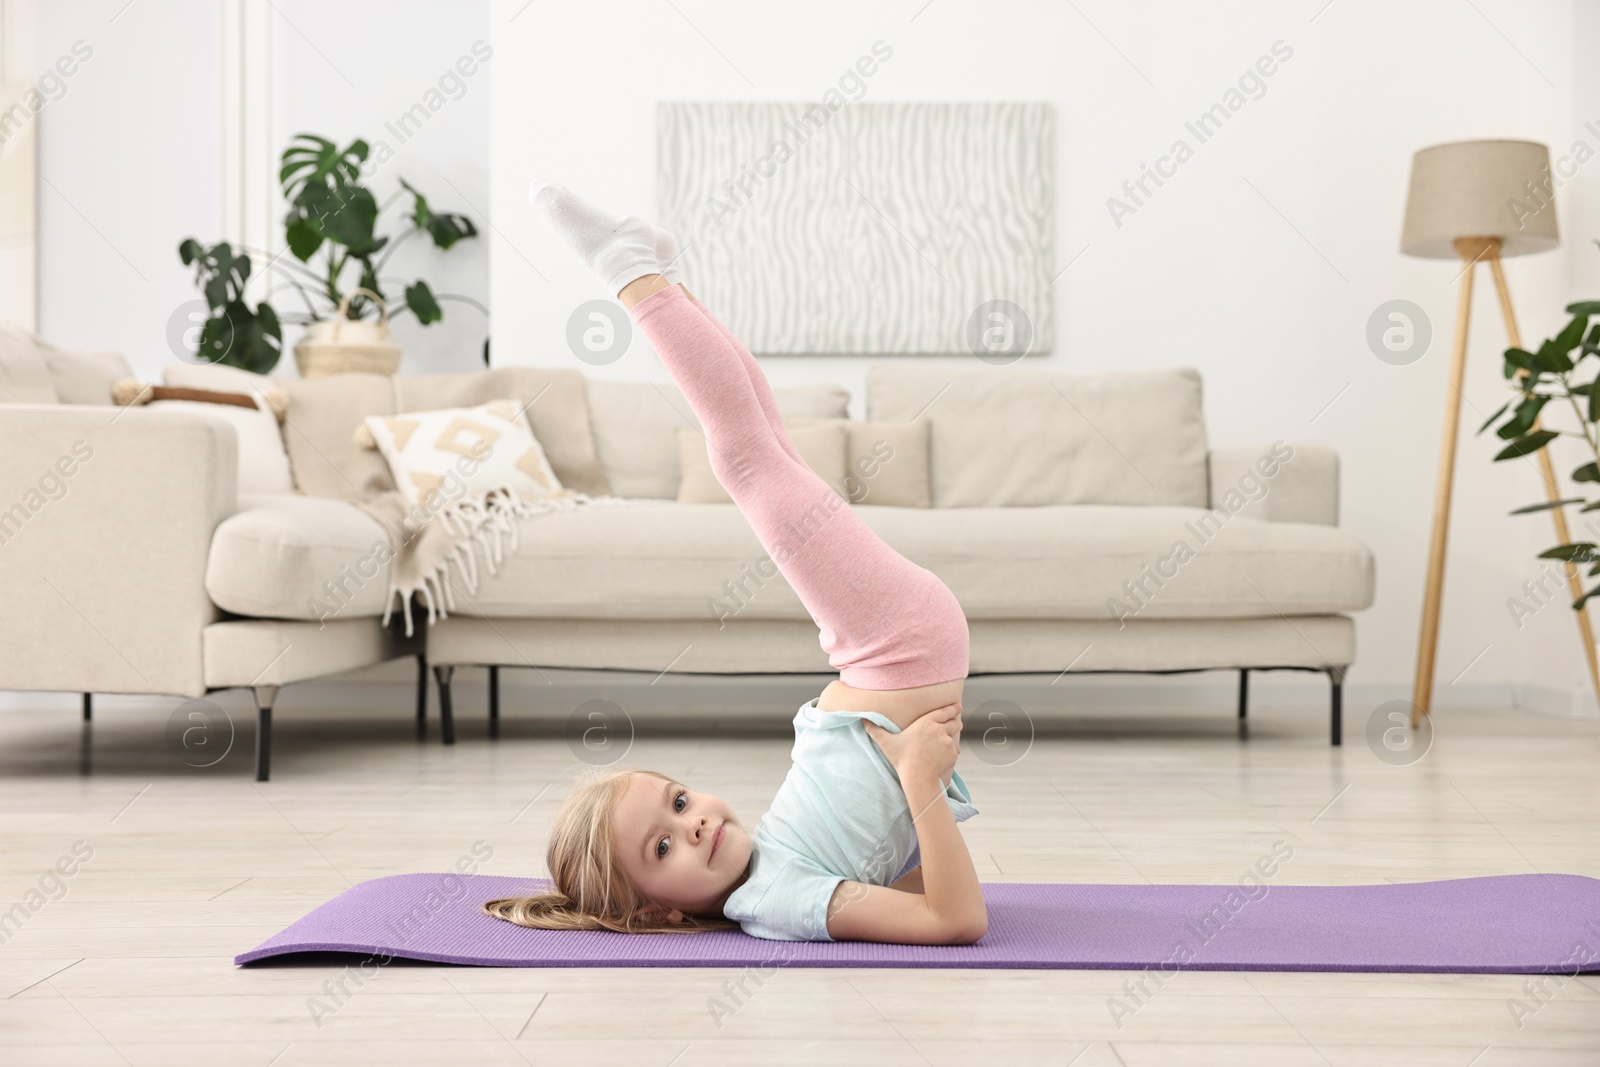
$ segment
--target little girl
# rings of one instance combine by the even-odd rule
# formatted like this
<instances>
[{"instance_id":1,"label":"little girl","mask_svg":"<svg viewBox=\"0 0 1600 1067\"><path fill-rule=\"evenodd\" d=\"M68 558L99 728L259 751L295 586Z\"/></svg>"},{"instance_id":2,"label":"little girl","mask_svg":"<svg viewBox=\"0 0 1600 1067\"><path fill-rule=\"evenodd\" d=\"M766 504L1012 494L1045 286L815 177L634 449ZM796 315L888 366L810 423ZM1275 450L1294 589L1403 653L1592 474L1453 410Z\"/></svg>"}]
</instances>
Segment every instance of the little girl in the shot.
<instances>
[{"instance_id":1,"label":"little girl","mask_svg":"<svg viewBox=\"0 0 1600 1067\"><path fill-rule=\"evenodd\" d=\"M536 182L529 194L535 209L629 311L679 385L703 425L712 468L820 629L820 641L839 677L797 712L791 768L765 817L751 834L722 800L648 770L592 771L570 794L555 818L546 856L554 888L549 892L488 902L485 911L516 924L547 929L686 932L738 926L753 936L784 940L865 940L914 944L965 944L983 937L988 919L977 876L957 824L977 813L954 763L959 752L960 696L968 670L968 630L963 611L941 579L892 550L802 461L776 409L766 378L750 353L675 279L673 238L635 216L615 220L559 185Z\"/></svg>"}]
</instances>

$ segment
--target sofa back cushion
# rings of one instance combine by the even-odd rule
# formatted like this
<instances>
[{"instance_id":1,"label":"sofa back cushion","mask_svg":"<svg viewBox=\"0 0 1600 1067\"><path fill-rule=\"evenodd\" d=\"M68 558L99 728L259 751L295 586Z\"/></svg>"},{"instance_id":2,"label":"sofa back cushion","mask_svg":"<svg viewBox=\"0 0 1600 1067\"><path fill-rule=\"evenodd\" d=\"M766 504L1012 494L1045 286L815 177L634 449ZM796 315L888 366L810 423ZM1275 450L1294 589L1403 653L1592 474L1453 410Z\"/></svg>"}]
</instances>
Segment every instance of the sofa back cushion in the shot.
<instances>
[{"instance_id":1,"label":"sofa back cushion","mask_svg":"<svg viewBox=\"0 0 1600 1067\"><path fill-rule=\"evenodd\" d=\"M805 464L840 496L849 500L849 491L846 486L848 433L846 420L806 419L785 419L785 430ZM687 426L677 426L675 430L681 479L677 500L683 503L735 503L712 469L708 440L701 432Z\"/></svg>"},{"instance_id":2,"label":"sofa back cushion","mask_svg":"<svg viewBox=\"0 0 1600 1067\"><path fill-rule=\"evenodd\" d=\"M614 381L590 379L587 384L589 405L597 450L615 495L633 498L677 499L681 482L675 428L686 425L704 431L694 412L675 382ZM781 416L846 418L849 398L848 391L834 383L773 389L773 398Z\"/></svg>"},{"instance_id":3,"label":"sofa back cushion","mask_svg":"<svg viewBox=\"0 0 1600 1067\"><path fill-rule=\"evenodd\" d=\"M357 443L353 434L366 418L452 407L470 407L513 396L528 405L523 412L561 485L595 497L612 493L590 429L585 378L577 369L524 367L497 368L468 374L400 376L355 373L334 375L324 379L266 378L225 366L178 364L168 367L165 380L171 385L237 391L271 384L281 386L290 398L282 433L299 492L309 495L353 501L396 488L382 454Z\"/></svg>"},{"instance_id":4,"label":"sofa back cushion","mask_svg":"<svg viewBox=\"0 0 1600 1067\"><path fill-rule=\"evenodd\" d=\"M113 352L83 353L65 350L46 342L32 331L11 323L0 324L0 403L54 403L108 406L113 404L112 386L116 381L131 377L131 371L122 355Z\"/></svg>"},{"instance_id":5,"label":"sofa back cushion","mask_svg":"<svg viewBox=\"0 0 1600 1067\"><path fill-rule=\"evenodd\" d=\"M867 419L893 420L928 419L933 504L937 507L1033 506L1072 504L1166 505L1204 507L1208 503L1207 450L1198 371L1188 368L1078 376L986 367L956 370L875 363L868 368L866 383Z\"/></svg>"},{"instance_id":6,"label":"sofa back cushion","mask_svg":"<svg viewBox=\"0 0 1600 1067\"><path fill-rule=\"evenodd\" d=\"M132 377L132 372L122 354L114 352L79 353L44 345L44 358L49 370L59 403L104 406L114 404L112 388L116 382Z\"/></svg>"},{"instance_id":7,"label":"sofa back cushion","mask_svg":"<svg viewBox=\"0 0 1600 1067\"><path fill-rule=\"evenodd\" d=\"M614 493L598 455L587 400L588 382L579 369L509 366L468 374L420 375L395 377L398 413L483 405L502 398L519 398L522 411L562 487L596 497Z\"/></svg>"}]
</instances>

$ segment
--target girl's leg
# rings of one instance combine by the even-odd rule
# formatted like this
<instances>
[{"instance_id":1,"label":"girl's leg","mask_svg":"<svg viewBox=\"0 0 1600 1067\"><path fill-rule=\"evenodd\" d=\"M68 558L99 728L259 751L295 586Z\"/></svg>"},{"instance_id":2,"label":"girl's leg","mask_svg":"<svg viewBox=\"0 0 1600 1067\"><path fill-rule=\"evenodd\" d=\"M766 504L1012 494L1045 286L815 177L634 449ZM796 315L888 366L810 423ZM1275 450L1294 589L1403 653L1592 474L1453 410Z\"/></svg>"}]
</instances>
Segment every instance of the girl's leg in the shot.
<instances>
[{"instance_id":1,"label":"girl's leg","mask_svg":"<svg viewBox=\"0 0 1600 1067\"><path fill-rule=\"evenodd\" d=\"M846 686L874 690L905 689L965 678L968 665L968 628L959 604L938 576L906 559L880 539L833 489L779 442L781 429L763 372L683 292L651 281L631 310L634 318L676 380L705 428L713 470L819 627L821 644ZM623 302L637 294L623 290Z\"/></svg>"},{"instance_id":2,"label":"girl's leg","mask_svg":"<svg viewBox=\"0 0 1600 1067\"><path fill-rule=\"evenodd\" d=\"M895 552L861 521L845 500L798 458L777 414L762 372L683 292L660 276L651 227L636 218L614 219L559 186L542 183L530 190L530 201L563 240L625 304L679 384L705 429L712 469L819 627L822 646L846 686L872 690L908 689L965 678L968 666L968 628L960 605L938 577Z\"/></svg>"},{"instance_id":3,"label":"girl's leg","mask_svg":"<svg viewBox=\"0 0 1600 1067\"><path fill-rule=\"evenodd\" d=\"M740 356L747 375L751 381L768 422L782 447L797 462L803 462L783 422L770 389L768 381L751 353L701 302L690 294L689 298L694 307L717 329Z\"/></svg>"},{"instance_id":4,"label":"girl's leg","mask_svg":"<svg viewBox=\"0 0 1600 1067\"><path fill-rule=\"evenodd\" d=\"M779 444L796 463L805 464L783 422L765 375L751 353L707 308L684 287L680 287L683 293L704 318L713 325L729 344L737 351L763 413ZM638 279L623 288L618 299L630 310L642 299L665 286L652 275ZM665 235L657 231L658 250Z\"/></svg>"}]
</instances>

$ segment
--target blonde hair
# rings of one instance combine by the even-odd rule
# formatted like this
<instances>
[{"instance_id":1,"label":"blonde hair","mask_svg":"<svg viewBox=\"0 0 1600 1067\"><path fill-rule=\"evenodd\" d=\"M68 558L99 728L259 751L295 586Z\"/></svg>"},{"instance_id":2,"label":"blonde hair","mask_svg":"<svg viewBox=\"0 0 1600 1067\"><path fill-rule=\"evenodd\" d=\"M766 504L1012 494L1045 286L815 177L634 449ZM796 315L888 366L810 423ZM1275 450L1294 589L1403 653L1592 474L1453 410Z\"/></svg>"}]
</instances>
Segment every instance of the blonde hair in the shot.
<instances>
[{"instance_id":1,"label":"blonde hair","mask_svg":"<svg viewBox=\"0 0 1600 1067\"><path fill-rule=\"evenodd\" d=\"M526 896L495 899L483 904L485 913L525 927L558 930L609 930L622 933L681 933L740 928L736 922L725 918L686 915L681 922L639 918L638 911L650 901L633 885L613 856L612 818L617 804L635 773L667 781L674 780L656 771L639 769L585 770L554 818L547 849L547 863L553 885L549 891Z\"/></svg>"}]
</instances>

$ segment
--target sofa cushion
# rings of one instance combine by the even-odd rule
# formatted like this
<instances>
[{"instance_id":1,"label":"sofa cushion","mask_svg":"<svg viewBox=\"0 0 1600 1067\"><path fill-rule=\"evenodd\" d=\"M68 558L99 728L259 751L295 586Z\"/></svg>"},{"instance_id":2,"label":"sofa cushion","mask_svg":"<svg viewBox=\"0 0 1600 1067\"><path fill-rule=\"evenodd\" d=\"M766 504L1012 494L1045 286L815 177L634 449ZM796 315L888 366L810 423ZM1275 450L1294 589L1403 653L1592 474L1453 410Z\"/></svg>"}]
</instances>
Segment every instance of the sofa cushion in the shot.
<instances>
[{"instance_id":1,"label":"sofa cushion","mask_svg":"<svg viewBox=\"0 0 1600 1067\"><path fill-rule=\"evenodd\" d=\"M548 463L563 487L592 496L610 495L613 491L597 453L587 399L588 381L577 369L524 366L494 368L470 374L411 375L395 378L398 413L432 410L447 407L472 407L510 396L522 401L524 416L544 450Z\"/></svg>"},{"instance_id":2,"label":"sofa cushion","mask_svg":"<svg viewBox=\"0 0 1600 1067\"><path fill-rule=\"evenodd\" d=\"M927 508L932 506L928 451L929 425L925 418L907 422L879 420L796 418L784 421L800 425L816 423L838 423L847 429L846 495L852 504Z\"/></svg>"},{"instance_id":3,"label":"sofa cushion","mask_svg":"<svg viewBox=\"0 0 1600 1067\"><path fill-rule=\"evenodd\" d=\"M806 465L843 498L849 499L845 485L847 466L847 441L846 420L830 420L814 419L792 425L785 419L786 431ZM687 426L679 426L674 429L682 478L676 500L685 503L734 503L731 497L712 469L708 442L701 432Z\"/></svg>"},{"instance_id":4,"label":"sofa cushion","mask_svg":"<svg viewBox=\"0 0 1600 1067\"><path fill-rule=\"evenodd\" d=\"M115 352L79 353L44 345L44 357L60 404L113 405L112 388L115 382L132 377L132 372L123 356Z\"/></svg>"},{"instance_id":5,"label":"sofa cushion","mask_svg":"<svg viewBox=\"0 0 1600 1067\"><path fill-rule=\"evenodd\" d=\"M624 497L675 500L681 479L678 463L674 428L681 425L701 429L698 418L675 382L614 381L590 379L587 384L588 400L598 454L608 476L613 494ZM841 385L825 384L772 389L774 402L781 416L807 416L845 419L850 395Z\"/></svg>"},{"instance_id":6,"label":"sofa cushion","mask_svg":"<svg viewBox=\"0 0 1600 1067\"><path fill-rule=\"evenodd\" d=\"M1201 507L1207 505L1207 446L1198 373L1190 368L1077 376L993 368L962 369L876 364L869 366L866 381L867 419L928 419L934 507L1093 504L1167 505Z\"/></svg>"},{"instance_id":7,"label":"sofa cushion","mask_svg":"<svg viewBox=\"0 0 1600 1067\"><path fill-rule=\"evenodd\" d=\"M22 403L31 404L60 402L44 354L42 343L31 331L9 324L0 324L0 403Z\"/></svg>"},{"instance_id":8,"label":"sofa cushion","mask_svg":"<svg viewBox=\"0 0 1600 1067\"><path fill-rule=\"evenodd\" d=\"M506 367L465 374L398 376L353 373L312 380L258 376L227 366L175 364L167 369L167 384L232 391L280 385L290 397L283 433L298 489L308 495L348 500L362 498L396 488L381 454L356 444L352 432L368 417L452 407L472 407L509 396L529 404L524 413L561 485L589 495L607 495L612 492L597 454L589 420L585 378L579 370L564 368Z\"/></svg>"},{"instance_id":9,"label":"sofa cushion","mask_svg":"<svg viewBox=\"0 0 1600 1067\"><path fill-rule=\"evenodd\" d=\"M539 442L533 435L518 399L504 399L466 408L448 408L368 418L362 427L383 457L406 505L423 514L435 514L457 498L481 497L493 491L508 490L525 504L557 495L562 489Z\"/></svg>"},{"instance_id":10,"label":"sofa cushion","mask_svg":"<svg viewBox=\"0 0 1600 1067\"><path fill-rule=\"evenodd\" d=\"M1314 524L1270 523L1197 507L1088 505L999 508L911 509L868 505L852 510L890 546L942 577L971 619L1116 618L1275 617L1359 610L1371 605L1374 579L1372 553L1345 530ZM805 607L777 572L736 506L635 500L628 507L572 509L523 521L518 544L493 575L480 572L481 587L470 599L457 596L457 613L495 618L530 617L681 619L738 616L762 619L805 619Z\"/></svg>"},{"instance_id":11,"label":"sofa cushion","mask_svg":"<svg viewBox=\"0 0 1600 1067\"><path fill-rule=\"evenodd\" d=\"M213 603L227 612L250 617L298 620L376 616L383 613L388 580L389 541L381 525L353 504L333 499L285 494L240 494L239 511L218 525L213 536L206 574L206 590Z\"/></svg>"}]
</instances>

